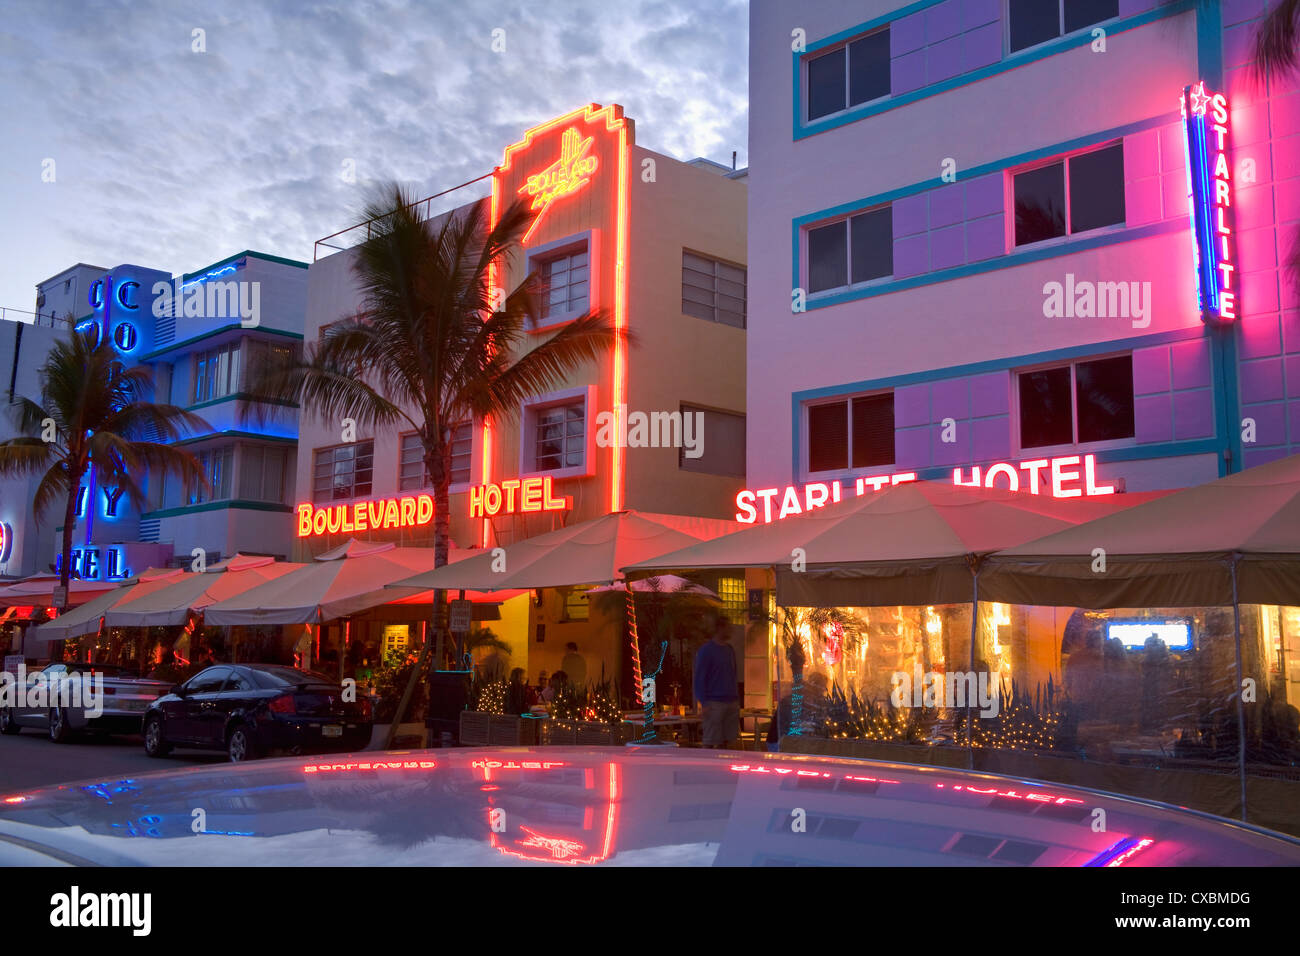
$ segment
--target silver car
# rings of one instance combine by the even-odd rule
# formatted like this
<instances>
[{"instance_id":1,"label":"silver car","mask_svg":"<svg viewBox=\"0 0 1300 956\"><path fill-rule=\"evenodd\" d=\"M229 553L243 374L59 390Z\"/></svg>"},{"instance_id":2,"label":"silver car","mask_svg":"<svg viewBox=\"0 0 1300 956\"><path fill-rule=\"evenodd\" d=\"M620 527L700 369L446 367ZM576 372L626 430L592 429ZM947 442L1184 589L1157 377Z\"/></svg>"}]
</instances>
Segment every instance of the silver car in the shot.
<instances>
[{"instance_id":1,"label":"silver car","mask_svg":"<svg viewBox=\"0 0 1300 956\"><path fill-rule=\"evenodd\" d=\"M169 691L171 683L134 677L120 667L98 664L56 662L29 672L20 672L21 682L12 690L16 699L13 706L0 707L0 734L17 734L25 727L46 731L51 741L62 743L69 741L76 732L87 731L114 733L140 733L142 716L153 701ZM84 699L76 689L92 681L96 699Z\"/></svg>"}]
</instances>

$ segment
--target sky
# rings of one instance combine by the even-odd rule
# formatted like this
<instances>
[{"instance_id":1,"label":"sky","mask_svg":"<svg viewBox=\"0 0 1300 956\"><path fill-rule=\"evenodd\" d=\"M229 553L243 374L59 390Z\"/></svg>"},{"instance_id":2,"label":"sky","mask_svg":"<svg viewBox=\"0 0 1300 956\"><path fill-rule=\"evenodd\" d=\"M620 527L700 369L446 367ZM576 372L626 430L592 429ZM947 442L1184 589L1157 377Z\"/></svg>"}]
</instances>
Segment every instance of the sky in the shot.
<instances>
[{"instance_id":1,"label":"sky","mask_svg":"<svg viewBox=\"0 0 1300 956\"><path fill-rule=\"evenodd\" d=\"M37 284L79 261L110 268L126 262L176 273L189 272L246 249L311 262L314 241L354 224L376 183L396 179L423 197L488 173L525 128L589 102L620 103L636 122L637 143L678 158L747 163L747 4L742 0L552 0L540 3L503 0L361 0L318 5L300 0L181 2L173 0L6 0L0 42L0 307L33 311Z\"/></svg>"}]
</instances>

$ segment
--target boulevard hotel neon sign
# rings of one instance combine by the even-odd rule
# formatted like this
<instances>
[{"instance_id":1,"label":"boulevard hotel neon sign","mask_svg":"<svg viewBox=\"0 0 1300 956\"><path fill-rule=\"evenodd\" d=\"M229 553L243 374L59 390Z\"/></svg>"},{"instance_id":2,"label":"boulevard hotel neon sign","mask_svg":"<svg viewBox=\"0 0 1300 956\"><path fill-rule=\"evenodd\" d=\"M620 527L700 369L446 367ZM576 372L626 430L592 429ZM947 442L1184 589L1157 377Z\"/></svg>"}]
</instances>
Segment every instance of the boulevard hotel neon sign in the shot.
<instances>
[{"instance_id":1,"label":"boulevard hotel neon sign","mask_svg":"<svg viewBox=\"0 0 1300 956\"><path fill-rule=\"evenodd\" d=\"M1094 455L1088 454L1026 461L1015 464L1000 462L982 468L974 465L966 477L961 467L953 470L952 481L955 485L1004 489L1061 498L1104 496L1116 493L1116 486L1097 483ZM790 487L740 491L737 495L735 520L740 523L769 523L844 500L844 485L838 480ZM856 478L854 488L854 496L861 496L887 487L917 480L916 472Z\"/></svg>"},{"instance_id":2,"label":"boulevard hotel neon sign","mask_svg":"<svg viewBox=\"0 0 1300 956\"><path fill-rule=\"evenodd\" d=\"M1226 323L1238 318L1237 290L1233 283L1236 261L1235 237L1231 226L1233 190L1228 154L1230 146L1230 120L1226 97L1221 93L1208 93L1203 82L1185 88L1182 97L1182 115L1185 134L1190 214L1193 236L1198 295L1203 322Z\"/></svg>"},{"instance_id":3,"label":"boulevard hotel neon sign","mask_svg":"<svg viewBox=\"0 0 1300 956\"><path fill-rule=\"evenodd\" d=\"M431 523L435 512L434 498L429 493L317 507L307 502L297 505L297 537L422 527ZM476 486L469 489L470 518L494 517L500 514L550 512L571 510L573 502L572 496L557 496L553 493L551 476L513 479Z\"/></svg>"}]
</instances>

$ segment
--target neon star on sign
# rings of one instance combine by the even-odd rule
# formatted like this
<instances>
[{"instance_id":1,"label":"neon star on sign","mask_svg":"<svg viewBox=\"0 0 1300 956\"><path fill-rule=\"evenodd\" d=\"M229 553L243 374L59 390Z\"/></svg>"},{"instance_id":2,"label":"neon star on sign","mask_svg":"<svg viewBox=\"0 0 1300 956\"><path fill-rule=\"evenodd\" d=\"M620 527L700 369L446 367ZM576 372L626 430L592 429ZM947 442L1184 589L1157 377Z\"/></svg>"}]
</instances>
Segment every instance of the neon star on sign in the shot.
<instances>
[{"instance_id":1,"label":"neon star on sign","mask_svg":"<svg viewBox=\"0 0 1300 956\"><path fill-rule=\"evenodd\" d=\"M1204 81L1183 90L1182 113L1185 136L1189 202L1195 254L1194 262L1198 295L1203 321L1219 323L1233 322L1239 315L1238 291L1232 278L1237 268L1232 213L1234 189L1228 156L1230 151L1230 115L1225 94L1206 92Z\"/></svg>"},{"instance_id":2,"label":"neon star on sign","mask_svg":"<svg viewBox=\"0 0 1300 956\"><path fill-rule=\"evenodd\" d=\"M587 185L598 166L598 158L589 154L594 140L592 136L583 138L576 128L570 127L563 132L561 139L561 153L557 160L540 172L527 176L525 183L518 191L532 197L531 208L537 215L524 240L531 234L555 200L574 194Z\"/></svg>"}]
</instances>

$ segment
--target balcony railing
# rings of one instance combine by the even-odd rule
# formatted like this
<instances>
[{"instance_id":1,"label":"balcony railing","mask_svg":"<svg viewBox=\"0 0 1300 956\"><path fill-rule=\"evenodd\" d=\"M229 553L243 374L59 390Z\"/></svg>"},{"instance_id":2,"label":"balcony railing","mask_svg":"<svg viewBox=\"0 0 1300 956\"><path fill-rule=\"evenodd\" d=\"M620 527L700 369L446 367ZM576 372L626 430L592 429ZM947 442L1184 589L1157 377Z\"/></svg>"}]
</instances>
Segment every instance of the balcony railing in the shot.
<instances>
[{"instance_id":1,"label":"balcony railing","mask_svg":"<svg viewBox=\"0 0 1300 956\"><path fill-rule=\"evenodd\" d=\"M52 328L67 329L72 328L72 323L65 317L58 316L53 312L44 313L0 307L0 320L5 320L19 322Z\"/></svg>"},{"instance_id":2,"label":"balcony railing","mask_svg":"<svg viewBox=\"0 0 1300 956\"><path fill-rule=\"evenodd\" d=\"M349 249L366 241L372 237L374 224L378 219L371 219L317 240L314 245L313 262L338 251ZM491 177L494 174L490 172L471 180L412 203L408 208L420 210L421 222L448 210L440 208L435 214L433 201L456 191L480 182ZM329 251L322 252L322 247Z\"/></svg>"}]
</instances>

